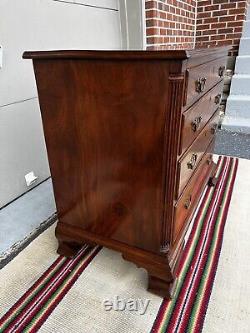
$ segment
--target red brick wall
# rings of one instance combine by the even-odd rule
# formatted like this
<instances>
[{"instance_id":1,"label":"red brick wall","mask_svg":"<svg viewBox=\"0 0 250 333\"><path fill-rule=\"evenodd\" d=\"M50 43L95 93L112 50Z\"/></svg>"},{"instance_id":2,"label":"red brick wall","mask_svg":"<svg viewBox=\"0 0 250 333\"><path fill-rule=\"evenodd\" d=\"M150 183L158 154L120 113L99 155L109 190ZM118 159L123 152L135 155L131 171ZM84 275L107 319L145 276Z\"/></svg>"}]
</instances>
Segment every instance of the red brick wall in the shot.
<instances>
[{"instance_id":1,"label":"red brick wall","mask_svg":"<svg viewBox=\"0 0 250 333\"><path fill-rule=\"evenodd\" d=\"M197 0L197 20L196 43L196 47L214 47L222 45L231 45L232 47L229 55L237 55L238 51L239 43L242 32L243 23L246 18L246 11L248 0Z\"/></svg>"},{"instance_id":2,"label":"red brick wall","mask_svg":"<svg viewBox=\"0 0 250 333\"><path fill-rule=\"evenodd\" d=\"M195 39L195 30L196 8L196 0L146 0L146 19L147 49L160 49L164 48L175 49L190 49L194 47Z\"/></svg>"},{"instance_id":3,"label":"red brick wall","mask_svg":"<svg viewBox=\"0 0 250 333\"><path fill-rule=\"evenodd\" d=\"M246 14L247 4L250 4L250 0L145 0L146 6L146 19L147 49L191 49L195 46L197 48L210 47L214 47L222 45L231 45L230 55L237 55L240 38L242 33L243 23L246 18Z\"/></svg>"}]
</instances>

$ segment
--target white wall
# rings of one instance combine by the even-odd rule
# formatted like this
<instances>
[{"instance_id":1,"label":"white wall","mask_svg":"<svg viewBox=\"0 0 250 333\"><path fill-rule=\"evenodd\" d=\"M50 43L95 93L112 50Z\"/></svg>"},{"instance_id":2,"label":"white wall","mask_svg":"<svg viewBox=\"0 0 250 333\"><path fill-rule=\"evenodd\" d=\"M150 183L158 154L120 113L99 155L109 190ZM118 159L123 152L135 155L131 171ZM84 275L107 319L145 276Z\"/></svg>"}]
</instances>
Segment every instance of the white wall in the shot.
<instances>
[{"instance_id":1,"label":"white wall","mask_svg":"<svg viewBox=\"0 0 250 333\"><path fill-rule=\"evenodd\" d=\"M123 49L138 50L142 50L146 49L146 30L145 7L145 0L120 0L120 4L119 8L120 12L121 23L122 45Z\"/></svg>"},{"instance_id":2,"label":"white wall","mask_svg":"<svg viewBox=\"0 0 250 333\"><path fill-rule=\"evenodd\" d=\"M70 0L66 1L52 0L0 0L0 44L3 48L3 66L0 70L0 208L29 189L25 183L24 175L33 170L41 182L49 176L49 171L35 83L31 60L22 60L22 53L27 50L74 49L121 49L121 42L120 23L118 7L118 0Z\"/></svg>"}]
</instances>

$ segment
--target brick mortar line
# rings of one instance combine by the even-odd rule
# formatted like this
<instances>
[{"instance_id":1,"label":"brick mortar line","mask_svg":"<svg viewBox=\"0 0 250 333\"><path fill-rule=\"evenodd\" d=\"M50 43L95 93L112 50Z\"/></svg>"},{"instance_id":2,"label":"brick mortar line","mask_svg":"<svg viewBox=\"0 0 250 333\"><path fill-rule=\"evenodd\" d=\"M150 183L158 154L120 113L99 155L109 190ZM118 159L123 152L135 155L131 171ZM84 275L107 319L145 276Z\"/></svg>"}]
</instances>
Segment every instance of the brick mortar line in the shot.
<instances>
[{"instance_id":1,"label":"brick mortar line","mask_svg":"<svg viewBox=\"0 0 250 333\"><path fill-rule=\"evenodd\" d=\"M169 11L171 10L164 10L153 7L154 8L146 8L145 11L147 12L152 11L156 11L165 13L169 13L175 15L181 15L179 14L174 13ZM171 8L178 9L181 11L192 13L194 13L195 15L195 7L193 7L194 10L182 9L179 8L175 6L169 5L167 5Z\"/></svg>"},{"instance_id":2,"label":"brick mortar line","mask_svg":"<svg viewBox=\"0 0 250 333\"><path fill-rule=\"evenodd\" d=\"M181 42L177 42L175 43L168 43L167 45L163 43L151 44L147 44L147 47L153 47L157 46L157 47L161 46L162 47L166 47L166 46L170 48L174 46L183 46L183 43ZM193 47L193 43L191 42L186 42L184 43L190 45L190 49L194 48ZM167 48L166 50L168 50Z\"/></svg>"},{"instance_id":3,"label":"brick mortar line","mask_svg":"<svg viewBox=\"0 0 250 333\"><path fill-rule=\"evenodd\" d=\"M179 42L181 41L175 42L177 41L173 42L175 41L168 42L171 44L172 43L193 43L193 37L187 37L181 36L183 37L177 36L166 36L165 38L171 38L171 39L175 38L179 38L181 39L186 38L189 40L187 41L183 41ZM165 42L159 42L155 43L151 43L147 44L152 46L153 45L163 44ZM147 37L150 38L152 37ZM164 39L164 37L162 38Z\"/></svg>"},{"instance_id":4,"label":"brick mortar line","mask_svg":"<svg viewBox=\"0 0 250 333\"><path fill-rule=\"evenodd\" d=\"M167 20L162 19L164 20L161 19L161 20L156 19L158 20L156 21L165 22L179 24L185 24L189 26L194 26L194 24L188 23L184 22L186 23L182 22L178 22L166 19ZM145 20L148 21L151 19L151 18L149 19ZM155 25L150 26L153 27L155 27ZM156 20L155 18L152 18L152 19Z\"/></svg>"},{"instance_id":5,"label":"brick mortar line","mask_svg":"<svg viewBox=\"0 0 250 333\"><path fill-rule=\"evenodd\" d=\"M178 3L182 3L184 2L180 0L176 0L177 4L177 5L168 4L168 3L164 5L171 7L170 6L175 8L178 7ZM160 4L162 4L162 1L156 0L152 0L154 5L154 3L157 3L157 5ZM194 8L197 6L195 5L184 3L186 5ZM186 10L185 8L181 8L179 9ZM150 9L152 8L148 8L146 9ZM150 1L145 1L147 2L151 1L149 0ZM155 8L154 6L153 8ZM156 9L158 9L157 7Z\"/></svg>"},{"instance_id":6,"label":"brick mortar line","mask_svg":"<svg viewBox=\"0 0 250 333\"><path fill-rule=\"evenodd\" d=\"M185 24L190 26L194 26L195 25L194 23L184 22L175 21L167 19L150 18L149 18L147 18L146 21L152 20L150 19L156 20L160 22L166 22L178 24Z\"/></svg>"},{"instance_id":7,"label":"brick mortar line","mask_svg":"<svg viewBox=\"0 0 250 333\"><path fill-rule=\"evenodd\" d=\"M235 15L242 15L246 15L244 14L237 14L233 15L232 13L231 15L225 14L226 15L214 16L204 17L200 18L201 19L213 19L213 18L215 19L223 17L228 17L228 16L232 17L231 16L235 18L233 21L240 21L236 19ZM241 19L241 21L246 21L243 19ZM198 14L198 19L199 19L199 15Z\"/></svg>"},{"instance_id":8,"label":"brick mortar line","mask_svg":"<svg viewBox=\"0 0 250 333\"><path fill-rule=\"evenodd\" d=\"M242 32L233 32L229 33L229 32L227 33L223 32L225 33L221 33L215 34L217 33L209 34L203 34L199 36L196 37L207 37L220 35L224 35L228 36L226 35L231 34L235 35L238 34L242 34ZM230 40L231 38L229 37L228 39Z\"/></svg>"},{"instance_id":9,"label":"brick mortar line","mask_svg":"<svg viewBox=\"0 0 250 333\"><path fill-rule=\"evenodd\" d=\"M164 11L161 12L167 15L168 14L169 14L176 17L180 17L189 19L194 20L195 20L195 15L194 18L186 16L179 14L175 14L170 12ZM152 16L158 19L162 19L164 20L163 18L156 16ZM150 17L147 17L147 19L150 19ZM193 14L195 14L194 12Z\"/></svg>"},{"instance_id":10,"label":"brick mortar line","mask_svg":"<svg viewBox=\"0 0 250 333\"><path fill-rule=\"evenodd\" d=\"M198 42L206 43L217 42L229 42L229 41L233 42L235 40L233 39L214 39L210 40L212 39L206 40L199 40L199 38L197 38ZM230 45L237 45L237 43L233 44Z\"/></svg>"},{"instance_id":11,"label":"brick mortar line","mask_svg":"<svg viewBox=\"0 0 250 333\"><path fill-rule=\"evenodd\" d=\"M201 4L198 6L203 8L207 7L212 6L216 6L218 5L220 9L221 7L221 6L226 4L226 5L230 4L232 5L236 4L236 7L239 8L244 8L242 7L237 7L240 5L238 4L245 3L246 3L245 0L238 0L237 2L233 2L221 3L218 4L212 3L208 5L205 5ZM229 8L223 8L222 10L231 9Z\"/></svg>"},{"instance_id":12,"label":"brick mortar line","mask_svg":"<svg viewBox=\"0 0 250 333\"><path fill-rule=\"evenodd\" d=\"M180 29L176 28L172 28L168 27L169 28L163 27L152 27L154 29L170 30L175 31L180 31ZM181 29L182 32L183 31L190 32L194 32L194 30L186 29ZM148 28L146 29L151 29L151 27L146 27ZM200 30L203 31L205 30ZM212 30L214 30L213 28Z\"/></svg>"},{"instance_id":13,"label":"brick mortar line","mask_svg":"<svg viewBox=\"0 0 250 333\"><path fill-rule=\"evenodd\" d=\"M146 21L148 21L152 19L163 22L167 22L179 24L185 24L190 26L194 26L194 24L190 23L188 23L178 22L166 19L151 18L147 18Z\"/></svg>"},{"instance_id":14,"label":"brick mortar line","mask_svg":"<svg viewBox=\"0 0 250 333\"><path fill-rule=\"evenodd\" d=\"M148 37L156 38L161 37L175 37L173 36L180 37L193 37L193 34L189 35L184 35L186 36L182 35L171 35L167 34L169 35L149 35Z\"/></svg>"},{"instance_id":15,"label":"brick mortar line","mask_svg":"<svg viewBox=\"0 0 250 333\"><path fill-rule=\"evenodd\" d=\"M193 36L179 36L173 35L175 36L171 35L167 35L165 36L149 36L146 38L188 38L192 39L195 37ZM179 43L181 43L180 41Z\"/></svg>"},{"instance_id":16,"label":"brick mortar line","mask_svg":"<svg viewBox=\"0 0 250 333\"><path fill-rule=\"evenodd\" d=\"M165 30L168 32L168 30L169 30L175 33L178 31L181 31L181 33L184 32L192 34L194 34L194 31L186 30L173 29L169 28L171 29L164 29ZM151 36L157 36L161 35L161 33L157 34L159 33L155 33L150 35Z\"/></svg>"},{"instance_id":17,"label":"brick mortar line","mask_svg":"<svg viewBox=\"0 0 250 333\"><path fill-rule=\"evenodd\" d=\"M197 33L197 24L198 8L198 0L196 0L195 13L195 17L194 32L194 36L193 47L194 49L196 45Z\"/></svg>"},{"instance_id":18,"label":"brick mortar line","mask_svg":"<svg viewBox=\"0 0 250 333\"><path fill-rule=\"evenodd\" d=\"M225 23L227 27L228 22L229 23L237 23L246 22L242 20L238 20L240 21L235 21L221 22L215 22L207 23L197 24L197 27L203 25L208 25L217 24L221 24ZM239 27L243 27L242 25ZM238 27L236 26L232 28Z\"/></svg>"}]
</instances>

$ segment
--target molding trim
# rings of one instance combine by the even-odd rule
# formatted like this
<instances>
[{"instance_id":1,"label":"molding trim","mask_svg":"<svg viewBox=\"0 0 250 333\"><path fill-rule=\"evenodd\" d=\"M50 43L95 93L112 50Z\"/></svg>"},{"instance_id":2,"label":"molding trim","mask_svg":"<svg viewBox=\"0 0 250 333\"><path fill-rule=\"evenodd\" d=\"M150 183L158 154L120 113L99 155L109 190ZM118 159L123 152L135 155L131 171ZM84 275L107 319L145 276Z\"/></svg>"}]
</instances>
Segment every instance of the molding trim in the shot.
<instances>
[{"instance_id":1,"label":"molding trim","mask_svg":"<svg viewBox=\"0 0 250 333\"><path fill-rule=\"evenodd\" d=\"M181 115L183 99L184 85L184 75L173 75L175 74L169 76L169 91L168 100L166 104L165 129L165 145L163 157L163 215L162 219L161 242L160 251L163 252L169 249L169 245L172 246L172 237L171 230L173 230L174 210L174 199L177 168L177 160L179 145L181 125ZM166 159L168 159L168 168L166 168Z\"/></svg>"}]
</instances>

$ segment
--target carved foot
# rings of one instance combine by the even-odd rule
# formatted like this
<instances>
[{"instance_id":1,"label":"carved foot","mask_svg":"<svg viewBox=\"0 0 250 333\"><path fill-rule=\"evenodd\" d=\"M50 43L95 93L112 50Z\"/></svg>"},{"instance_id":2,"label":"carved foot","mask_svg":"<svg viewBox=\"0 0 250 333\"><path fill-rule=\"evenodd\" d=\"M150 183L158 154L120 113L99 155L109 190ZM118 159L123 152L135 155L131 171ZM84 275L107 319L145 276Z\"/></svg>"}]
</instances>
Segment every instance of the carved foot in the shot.
<instances>
[{"instance_id":1,"label":"carved foot","mask_svg":"<svg viewBox=\"0 0 250 333\"><path fill-rule=\"evenodd\" d=\"M81 248L84 245L81 245L77 243L73 242L59 241L59 244L57 252L59 254L66 257L70 257L70 258L75 256Z\"/></svg>"},{"instance_id":2,"label":"carved foot","mask_svg":"<svg viewBox=\"0 0 250 333\"><path fill-rule=\"evenodd\" d=\"M173 274L170 268L168 260L166 256L156 255L151 253L137 250L136 252L130 253L123 253L123 258L134 263L139 267L145 268L148 273L148 290L162 297L170 298L173 296L175 288L175 279Z\"/></svg>"},{"instance_id":3,"label":"carved foot","mask_svg":"<svg viewBox=\"0 0 250 333\"><path fill-rule=\"evenodd\" d=\"M208 181L208 186L213 187L217 184L218 180L218 178L214 177L210 177Z\"/></svg>"},{"instance_id":4,"label":"carved foot","mask_svg":"<svg viewBox=\"0 0 250 333\"><path fill-rule=\"evenodd\" d=\"M175 281L171 283L169 283L157 277L149 275L148 284L148 291L153 292L153 293L165 298L172 299L174 296L176 289L177 283L177 279L173 280Z\"/></svg>"}]
</instances>

